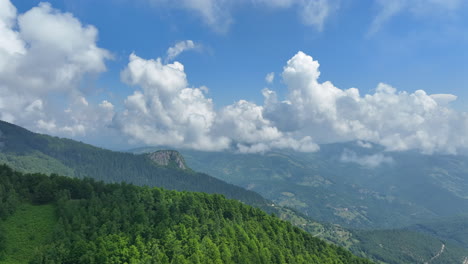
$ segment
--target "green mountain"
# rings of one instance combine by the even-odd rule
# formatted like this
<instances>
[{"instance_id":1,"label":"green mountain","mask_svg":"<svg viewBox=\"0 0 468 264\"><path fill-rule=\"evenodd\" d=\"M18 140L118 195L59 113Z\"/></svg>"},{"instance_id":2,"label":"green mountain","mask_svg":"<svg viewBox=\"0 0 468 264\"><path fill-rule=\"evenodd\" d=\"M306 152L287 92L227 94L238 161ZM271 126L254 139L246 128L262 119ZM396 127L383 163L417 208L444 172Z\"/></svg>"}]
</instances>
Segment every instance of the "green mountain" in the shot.
<instances>
[{"instance_id":1,"label":"green mountain","mask_svg":"<svg viewBox=\"0 0 468 264\"><path fill-rule=\"evenodd\" d=\"M198 173L189 169L177 168L171 165L178 162L177 155L171 156L168 152L167 166L158 162L153 154L149 155L145 154L136 155L130 153L116 152L96 147L69 139L53 137L34 133L15 125L0 121L0 163L6 164L19 171L26 172L56 173L62 175L80 178L89 177L107 182L125 182L140 185L156 186L176 190L196 191L210 193L220 193L229 198L236 199L252 205L265 206L268 202L257 193L236 186L202 173Z\"/></svg>"},{"instance_id":2,"label":"green mountain","mask_svg":"<svg viewBox=\"0 0 468 264\"><path fill-rule=\"evenodd\" d=\"M115 152L94 147L80 142L37 134L4 122L0 122L0 162L5 163L22 172L32 172L55 173L79 178L90 177L108 182L132 182L139 185L160 186L169 189L199 191L223 194L229 198L236 199L261 208L269 213L273 213L279 217L309 232L315 237L324 239L329 242L352 250L354 254L377 260L382 260L382 254L371 245L365 243L367 239L364 235L335 224L327 224L323 222L318 222L296 209L280 206L281 202L275 201L274 205L257 194L213 178L203 173L197 173L189 168L193 163L193 156L189 155L187 160L188 166L182 155L175 151L157 151L152 148L149 154L144 153L136 154ZM425 252L421 259L430 259L436 251L440 248L441 240L430 236L419 239L411 239L411 243L405 244L409 251ZM14 214L15 218L9 218L9 223L17 223L23 226L32 225L27 221L23 223L17 219L32 219L28 214L36 216L43 215L44 227L50 226L50 216L45 209L43 214L34 212L42 210L40 206L29 207L26 205L17 211L25 214ZM394 259L408 255L408 251L400 251L393 250L383 255L389 264ZM402 233L400 238L395 235L389 235L387 241L394 244L409 237ZM281 159L271 162L270 168L265 165L265 171L281 164ZM20 242L25 240L21 238L33 232L26 231L22 234L14 235ZM256 160L249 161L247 158L245 167L248 172L247 165L255 168ZM31 244L27 247L13 243L13 248L31 248ZM448 256L452 255L452 246L447 242ZM285 171L277 171L275 178L280 179ZM211 161L205 161L216 169L220 167ZM43 240L39 235L35 243L41 244ZM301 164L291 159L290 163ZM228 155L225 153L216 153L220 155ZM238 159L243 155L236 155ZM456 248L453 252L460 252ZM20 227L16 230L25 230ZM320 206L314 201L315 206ZM212 154L201 152L206 155ZM24 256L20 251L18 254Z\"/></svg>"},{"instance_id":3,"label":"green mountain","mask_svg":"<svg viewBox=\"0 0 468 264\"><path fill-rule=\"evenodd\" d=\"M360 147L355 143L321 145L321 151L314 153L301 153L290 151L273 151L262 154L245 154L192 151L188 150L180 150L190 168L257 192L278 205L291 207L320 221L336 223L350 228L398 228L438 218L458 215L468 211L468 158L464 156L438 155L425 155L414 152L383 152L378 145L369 149ZM366 160L369 162L382 161L381 165L372 167L364 165ZM344 155L352 156L357 162L343 162ZM153 148L135 150L142 153Z\"/></svg>"},{"instance_id":4,"label":"green mountain","mask_svg":"<svg viewBox=\"0 0 468 264\"><path fill-rule=\"evenodd\" d=\"M451 242L462 247L468 248L468 215L459 215L459 216L443 218L423 223L416 224L408 227L407 229L417 231L428 234L432 236L437 237L443 240Z\"/></svg>"},{"instance_id":5,"label":"green mountain","mask_svg":"<svg viewBox=\"0 0 468 264\"><path fill-rule=\"evenodd\" d=\"M280 217L330 242L350 249L354 254L372 259L379 263L463 263L468 253L464 235L468 233L468 228L461 218L450 218L454 221L441 221L431 226L414 223L429 221L442 215L456 215L467 209L467 202L464 196L468 169L466 156L423 155L414 152L384 153L388 162L376 167L343 162L342 154L351 151L358 156L371 157L380 153L383 149L375 145L370 149L361 148L355 143L322 145L319 153L300 153L289 151L274 151L263 154L216 153L187 150L180 150L189 166L194 169L258 192L275 203L276 208L290 207L295 209L286 208L286 212L279 213ZM141 148L132 151L138 153L153 151L158 148ZM443 244L445 252L431 261L439 252ZM399 229L374 230L378 228L401 228ZM311 220L310 215L321 222Z\"/></svg>"},{"instance_id":6,"label":"green mountain","mask_svg":"<svg viewBox=\"0 0 468 264\"><path fill-rule=\"evenodd\" d=\"M43 174L22 174L2 165L0 169L0 263L256 263L320 263L349 264L370 263L370 261L353 256L348 250L328 244L306 232L260 210L243 204L235 200L229 200L220 195L212 195L201 193L169 191L159 188L139 187L127 184L106 184L89 179L79 179L54 175L49 177ZM35 221L43 224L33 225L29 221Z\"/></svg>"},{"instance_id":7,"label":"green mountain","mask_svg":"<svg viewBox=\"0 0 468 264\"><path fill-rule=\"evenodd\" d=\"M393 264L410 263L457 264L464 264L468 259L468 249L460 247L452 243L444 241L422 233L403 229L398 230L370 230L353 231L355 239L359 241L350 248L352 252L359 256L367 257L373 260L377 263L384 263Z\"/></svg>"}]
</instances>

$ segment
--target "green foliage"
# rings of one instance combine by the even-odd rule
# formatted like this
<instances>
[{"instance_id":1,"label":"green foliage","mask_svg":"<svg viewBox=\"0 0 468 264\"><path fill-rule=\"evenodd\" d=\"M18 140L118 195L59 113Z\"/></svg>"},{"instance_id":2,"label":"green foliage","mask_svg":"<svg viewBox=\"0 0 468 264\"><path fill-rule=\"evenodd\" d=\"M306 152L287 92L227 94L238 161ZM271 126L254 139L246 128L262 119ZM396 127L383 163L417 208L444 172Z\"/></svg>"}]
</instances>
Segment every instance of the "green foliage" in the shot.
<instances>
[{"instance_id":1,"label":"green foliage","mask_svg":"<svg viewBox=\"0 0 468 264\"><path fill-rule=\"evenodd\" d=\"M136 155L128 153L110 151L72 140L37 134L12 124L0 120L0 164L6 164L19 171L32 173L39 172L48 174L53 173L68 176L82 178L89 177L111 183L120 182L125 182L143 186L156 186L174 190L199 191L209 193L220 193L231 199L236 199L252 205L262 205L266 203L265 199L256 193L222 181L202 173L197 173L190 170L180 170L169 167L158 166L145 155ZM48 197L43 197L46 201Z\"/></svg>"},{"instance_id":2,"label":"green foliage","mask_svg":"<svg viewBox=\"0 0 468 264\"><path fill-rule=\"evenodd\" d=\"M20 171L25 172L40 172L48 174L55 173L62 175L74 176L74 170L66 166L56 159L46 155L38 151L31 151L26 154L22 155L18 154L13 155L5 153L0 152L0 163L6 164Z\"/></svg>"},{"instance_id":3,"label":"green foliage","mask_svg":"<svg viewBox=\"0 0 468 264\"><path fill-rule=\"evenodd\" d=\"M461 215L453 217L444 218L433 221L422 223L410 226L408 229L417 231L425 233L443 240L449 241L458 245L462 247L468 248L468 215Z\"/></svg>"},{"instance_id":4,"label":"green foliage","mask_svg":"<svg viewBox=\"0 0 468 264\"><path fill-rule=\"evenodd\" d=\"M367 239L365 235L356 235L351 231L336 225L316 223L307 216L312 215L320 219L347 225L364 227L405 225L415 211L433 216L422 205L428 201L413 200L418 196L409 192L423 187L396 190L394 194L386 195L372 190L379 186L391 186L395 183L381 182L388 177L396 181L417 178L424 162L415 155L402 158L401 168L390 168L374 171L339 162L331 153L341 153L323 147L320 153L302 154L290 152L274 152L263 155L238 155L227 153L216 153L184 151L187 160L192 167L262 193L275 201L276 207L268 206L265 200L257 194L215 179L204 174L157 166L144 155L136 155L109 151L71 140L35 134L13 125L0 121L0 129L3 134L0 144L0 163L6 163L23 172L55 173L83 178L89 176L108 182L132 182L139 185L160 186L170 189L200 191L211 193L222 193L227 196L261 208L291 222L316 236L338 245L351 248L353 252L378 259L382 256L390 262L394 259L403 259L405 254L411 256L411 252L387 250L383 253L371 243L360 243L359 239ZM95 184L87 178L83 184L75 181L67 182L65 190L52 191L59 187L37 175L31 185L36 187L21 194L37 204L50 203L58 196L66 200L72 197L90 198ZM444 224L418 225L415 229L466 246L466 220L452 220ZM18 195L13 187L0 184L0 218L5 218L11 214L18 202ZM437 168L453 166L452 170L429 171L428 175L439 180L441 171L452 176L463 170L463 163L449 157L439 157L429 162ZM388 235L388 241L401 241L409 248L427 248L441 244L428 237L418 240L400 233L398 240L392 235ZM224 264L228 262L233 253L226 242L217 246ZM197 263L203 260L198 254L193 254L189 260L183 259L176 254L177 259L173 261ZM135 209L136 219L149 223L142 206ZM461 184L445 181L443 185L456 192ZM399 169L412 174L411 178L401 175L392 175L392 169ZM446 201L439 204L439 209L445 206L463 208L456 200L454 204ZM275 252L263 247L260 262ZM458 255L459 249L447 247L446 254ZM163 209L158 217L167 217L171 213ZM234 213L227 211L223 217L230 220ZM395 196L414 201L411 206ZM80 250L88 250L89 245L81 243ZM168 257L159 251L162 263ZM460 181L461 177L446 177L453 181ZM436 194L432 197L440 197L440 190L432 189ZM282 207L277 205L295 206L298 210ZM200 242L191 244L200 251ZM0 225L0 248L2 244L2 234ZM286 256L279 254L278 259L283 260ZM431 250L424 256L429 259ZM448 193L442 193L446 198Z\"/></svg>"},{"instance_id":5,"label":"green foliage","mask_svg":"<svg viewBox=\"0 0 468 264\"><path fill-rule=\"evenodd\" d=\"M387 228L398 228L436 218L456 215L468 212L468 172L468 157L460 155L425 155L415 152L386 152L385 155L393 159L393 163L384 163L380 166L373 168L340 160L344 150L355 152L359 156L380 154L384 150L378 146L368 149L360 148L353 142L345 143L321 145L318 153L301 153L284 150L273 151L261 154L246 154L207 152L185 150L181 151L190 167L194 169L257 192L278 205L292 207L320 221L335 223L350 228L376 229ZM138 151L147 151L152 149L143 149Z\"/></svg>"},{"instance_id":6,"label":"green foliage","mask_svg":"<svg viewBox=\"0 0 468 264\"><path fill-rule=\"evenodd\" d=\"M4 257L3 252L5 251L6 247L6 231L4 227L2 222L0 222L0 260L3 260Z\"/></svg>"},{"instance_id":7,"label":"green foliage","mask_svg":"<svg viewBox=\"0 0 468 264\"><path fill-rule=\"evenodd\" d=\"M52 201L56 208L56 223L50 239L43 243L32 257L32 263L278 263L371 263L364 259L357 258L344 249L328 244L299 229L260 210L243 204L234 200L229 200L220 195L212 195L200 193L169 191L159 188L139 187L127 184L106 184L89 179L81 180L54 175L50 177L40 174L23 174L13 171L5 166L0 166L0 186L15 190L22 206L13 208L13 214L6 214L7 223L13 219L20 213L25 202L43 203L41 192L52 194ZM11 237L7 236L6 242L9 246ZM39 208L43 211L43 205L28 208ZM7 234L11 231L7 224ZM7 258L11 257L7 250Z\"/></svg>"},{"instance_id":8,"label":"green foliage","mask_svg":"<svg viewBox=\"0 0 468 264\"><path fill-rule=\"evenodd\" d=\"M0 262L1 263L9 264L28 263L31 258L37 251L41 249L42 245L49 242L52 236L53 229L56 221L54 209L53 205L48 205L34 206L23 202L15 211L15 212L2 223L3 228L0 228L0 240L3 233L4 241L3 251L0 242L0 250L4 253L4 257Z\"/></svg>"}]
</instances>

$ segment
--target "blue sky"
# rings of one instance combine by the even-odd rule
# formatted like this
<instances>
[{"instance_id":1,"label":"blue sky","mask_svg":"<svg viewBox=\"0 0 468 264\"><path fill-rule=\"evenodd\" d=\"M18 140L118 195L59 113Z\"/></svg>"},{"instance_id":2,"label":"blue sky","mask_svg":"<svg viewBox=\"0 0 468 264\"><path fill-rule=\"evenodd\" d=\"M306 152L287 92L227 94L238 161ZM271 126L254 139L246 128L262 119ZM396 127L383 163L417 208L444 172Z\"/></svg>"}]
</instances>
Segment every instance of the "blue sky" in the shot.
<instances>
[{"instance_id":1,"label":"blue sky","mask_svg":"<svg viewBox=\"0 0 468 264\"><path fill-rule=\"evenodd\" d=\"M452 93L459 96L459 101L467 101L468 69L466 46L468 42L468 31L467 8L462 3L459 9L442 13L430 11L419 16L403 10L387 20L375 34L368 35L373 21L381 11L379 4L372 0L356 1L340 1L337 10L332 12L325 21L321 32L312 26L304 25L298 16L296 8L275 9L262 6L255 8L250 4L233 7L230 12L234 20L226 32L218 32L191 10L168 9L143 0L137 1L89 1L66 1L50 1L52 6L64 12L71 12L84 24L94 25L99 31L99 45L109 50L116 56L115 61L108 61L109 72L103 76L103 83L112 86L120 86L118 75L127 63L129 54L133 51L146 58L164 57L167 48L179 41L190 39L204 46L201 51L182 54L178 59L185 64L190 83L196 86L205 85L210 88L213 99L221 105L229 104L240 99L262 101L260 90L265 85L263 76L270 72L281 72L284 63L300 49L321 63L322 80L329 80L341 88L358 87L364 92L373 90L379 82L389 83L401 90L412 91L422 88L430 93ZM21 14L37 5L39 1L13 1ZM283 88L279 83L275 88ZM456 107L465 107L462 103Z\"/></svg>"},{"instance_id":2,"label":"blue sky","mask_svg":"<svg viewBox=\"0 0 468 264\"><path fill-rule=\"evenodd\" d=\"M301 150L300 145L308 145L302 151L315 151L314 143L354 140L370 141L388 146L397 145L404 149L419 149L424 152L457 152L445 139L428 147L422 143L430 138L451 137L447 134L431 134L431 127L435 120L428 120L431 115L447 121L447 127L466 121L463 116L468 100L468 53L466 49L468 42L468 5L460 0L397 0L393 1L371 0L356 1L346 0L241 0L182 0L178 1L146 0L90 1L58 0L48 2L52 11L43 11L51 16L68 13L85 28L90 25L97 29L96 39L85 45L95 45L107 52L99 55L106 69L91 67L79 72L67 91L56 89L23 100L25 108L40 99L42 109L82 111L71 108L84 97L87 106L96 106L105 100L113 106L108 121L89 121L70 116L54 116L46 110L41 118L21 116L5 106L0 108L6 120L14 122L36 131L81 139L92 143L109 147L115 146L168 144L173 146L212 150L222 150L233 146L242 151L262 151L273 148L290 148ZM366 94L375 95L380 82L396 88L395 95L405 91L409 97L417 90L424 90L427 96L434 94L451 94L457 96L457 100L449 99L450 104L437 101L440 113L419 113L412 104L400 111L405 116L413 110L425 120L420 127L409 128L401 123L373 126L378 120L360 120L366 118L361 113L350 119L339 115L340 110L333 98L333 108L305 105L290 112L295 116L310 115L315 118L298 120L298 130L291 129L281 122L284 118L272 113L281 108L283 99L296 106L291 91L295 90L296 79L288 81L282 80L288 60L297 59L309 64L308 57L294 57L300 51L320 63L318 83L331 81L338 92L354 87L359 89L360 97L364 98ZM208 92L204 90L202 100L209 99L212 104L207 111L193 114L204 118L206 131L200 135L185 131L181 132L179 140L145 140L150 137L163 138L189 126L186 121L175 120L161 126L153 123L163 120L154 109L153 116L132 125L142 129L136 131L124 126L129 120L123 117L126 109L135 116L140 116L124 102L138 90L145 96L147 105L158 104L150 96L162 96L160 92L153 94L152 90L130 73L128 81L122 81L122 71L129 68L129 57L132 53L147 61L160 57L164 66L173 61L166 61L166 51L177 43L192 40L196 48L182 52L174 59L182 64L188 88L208 87ZM227 120L228 110L244 109L237 104L241 99L252 104L244 106L260 115L252 125ZM39 1L0 1L15 6L19 17L39 5ZM34 45L18 21L8 27L22 38L26 50ZM261 90L266 87L277 94L279 103L269 110ZM258 133L263 136L249 138L241 133L230 135L219 123L239 132L254 126L250 134ZM0 84L4 83L4 93L13 91L15 82L0 78ZM323 123L323 114L331 109L339 113ZM115 141L104 140L99 135L105 132L115 134ZM87 128L87 123L107 122L104 128ZM348 123L349 127L342 131L332 120ZM272 71L275 75L273 83L265 82L265 76ZM439 117L448 108L454 116ZM363 130L352 123L356 120L362 122ZM217 146L207 145L206 141L217 142ZM424 134L423 138L413 139L420 132ZM310 93L324 91L320 86ZM380 111L376 116L388 118ZM71 127L82 125L77 132ZM361 104L360 111L369 106ZM319 103L311 99L308 104ZM302 113L299 108L311 111Z\"/></svg>"}]
</instances>

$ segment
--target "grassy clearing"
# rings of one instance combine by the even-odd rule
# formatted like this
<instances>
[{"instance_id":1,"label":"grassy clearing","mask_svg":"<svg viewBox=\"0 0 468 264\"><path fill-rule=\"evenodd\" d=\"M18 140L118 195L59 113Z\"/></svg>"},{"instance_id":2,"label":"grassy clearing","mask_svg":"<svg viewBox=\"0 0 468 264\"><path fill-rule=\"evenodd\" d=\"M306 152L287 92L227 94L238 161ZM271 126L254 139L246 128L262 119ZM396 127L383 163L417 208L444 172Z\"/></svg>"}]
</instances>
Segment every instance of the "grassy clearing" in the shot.
<instances>
[{"instance_id":1,"label":"grassy clearing","mask_svg":"<svg viewBox=\"0 0 468 264\"><path fill-rule=\"evenodd\" d=\"M1 264L15 264L28 263L36 250L44 244L44 242L51 238L52 233L56 220L53 205L36 205L24 204L19 207L15 213L4 222L4 226L6 231L6 245L5 258L0 261Z\"/></svg>"}]
</instances>

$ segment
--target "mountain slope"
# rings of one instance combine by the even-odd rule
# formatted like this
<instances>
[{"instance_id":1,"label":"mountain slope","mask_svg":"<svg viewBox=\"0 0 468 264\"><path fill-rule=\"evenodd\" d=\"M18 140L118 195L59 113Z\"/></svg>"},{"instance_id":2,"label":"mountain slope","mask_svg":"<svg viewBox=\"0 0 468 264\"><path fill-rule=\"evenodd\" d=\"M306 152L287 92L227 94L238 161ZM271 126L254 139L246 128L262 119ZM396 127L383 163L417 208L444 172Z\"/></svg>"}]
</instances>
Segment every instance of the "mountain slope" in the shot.
<instances>
[{"instance_id":1,"label":"mountain slope","mask_svg":"<svg viewBox=\"0 0 468 264\"><path fill-rule=\"evenodd\" d=\"M368 230L354 231L353 234L359 242L352 245L350 249L355 254L360 256L367 257L378 263L399 264L406 263L410 263L457 264L462 264L464 260L468 255L468 249L462 248L458 246L422 233L417 232L404 229L398 230Z\"/></svg>"},{"instance_id":2,"label":"mountain slope","mask_svg":"<svg viewBox=\"0 0 468 264\"><path fill-rule=\"evenodd\" d=\"M280 205L292 207L321 221L337 223L344 226L355 228L398 228L440 217L457 215L468 211L468 158L464 156L436 155L425 155L414 152L383 152L379 145L369 149L360 147L355 143L322 145L320 151L315 153L300 153L289 151L274 151L263 154L245 154L204 152L187 150L181 150L188 165L195 170L204 172L221 179L257 192ZM347 153L353 153L355 160L360 162L376 160L384 161L378 166L373 167L353 162L343 162L343 156Z\"/></svg>"},{"instance_id":3,"label":"mountain slope","mask_svg":"<svg viewBox=\"0 0 468 264\"><path fill-rule=\"evenodd\" d=\"M109 151L71 140L36 134L16 126L0 121L0 131L4 131L0 137L0 160L22 171L33 172L57 173L77 177L84 177L88 176L110 182L133 182L141 185L162 186L173 189L184 190L193 190L226 194L227 197L234 198L259 207L284 219L310 232L315 236L319 237L338 245L353 249L356 254L362 254L361 247L353 247L359 241L353 232L337 225L318 223L307 216L289 208L282 207L277 204L273 206L257 194L212 178L206 175L197 173L187 168L182 156L172 151L164 151L153 160L150 155L144 154L137 155ZM428 247L426 241L418 241L419 244L408 245L408 249L413 247L417 250ZM265 173L281 164L282 160L281 155L279 160L274 160L269 167L265 166ZM215 169L220 168L220 164L213 164L213 161L206 161ZM283 173L287 174L287 169L275 175L275 179L281 178ZM375 258L372 250L367 250L368 254L361 255ZM247 156L247 164L255 164L256 159L251 159ZM287 163L301 164L291 158ZM390 257L399 256L398 252L394 252ZM428 244L437 244L438 240L431 238L437 242ZM217 155L226 155L221 152ZM252 174L246 174L248 178ZM210 153L200 153L210 155Z\"/></svg>"},{"instance_id":4,"label":"mountain slope","mask_svg":"<svg viewBox=\"0 0 468 264\"><path fill-rule=\"evenodd\" d=\"M468 248L468 215L461 215L459 216L439 219L423 223L419 223L408 227L407 229L413 230L428 234L430 235L446 241L449 241L462 247Z\"/></svg>"},{"instance_id":5,"label":"mountain slope","mask_svg":"<svg viewBox=\"0 0 468 264\"><path fill-rule=\"evenodd\" d=\"M198 193L169 191L158 188L140 187L127 184L105 184L88 179L82 180L54 175L49 177L42 174L23 174L16 172L5 166L0 166L0 189L6 191L0 193L0 201L14 198L15 202L0 204L0 212L8 212L1 217L8 222L18 208L28 203L54 205L57 219L51 238L36 246L34 254L25 257L29 263L253 263L344 263L357 264L371 262L354 256L342 248L330 245L291 225L259 210L234 200L228 200L221 196ZM5 240L0 245L10 244L11 237L7 235ZM11 252L6 251L5 259L9 259ZM0 220L0 225L6 223Z\"/></svg>"},{"instance_id":6,"label":"mountain slope","mask_svg":"<svg viewBox=\"0 0 468 264\"><path fill-rule=\"evenodd\" d=\"M99 148L72 140L33 133L15 125L0 121L0 163L4 163L20 171L27 172L57 173L63 175L80 178L89 177L107 182L125 182L144 185L163 187L168 189L194 191L225 194L228 198L237 199L249 204L262 206L266 204L265 199L256 193L225 182L202 173L198 173L191 170L184 170L158 165L146 154L136 155L129 153L116 152Z\"/></svg>"},{"instance_id":7,"label":"mountain slope","mask_svg":"<svg viewBox=\"0 0 468 264\"><path fill-rule=\"evenodd\" d=\"M383 199L383 196L376 191L372 192L356 185L345 186L346 179L341 182L335 179L365 177L375 169L343 163L333 155L339 152L339 146L331 145L322 150L321 158L314 161L306 155L316 155L317 153L307 154L287 152L271 152L264 155L250 154L216 153L181 150L190 167L215 175L223 175L223 179L230 181L269 195L268 197L275 201L276 212L280 218L285 219L319 237L333 243L350 249L354 254L372 259L381 263L422 263L428 261L438 253L443 243L446 247L443 254L430 263L462 263L465 256L468 256L468 250L447 241L446 237L429 236L406 229L380 230L354 230L331 224L320 223L297 211L305 208L300 205L307 205L311 216L320 218L320 207L328 203L330 205L336 202L345 202L349 210L342 209L338 215L333 214L332 218L324 218L331 222L339 217L352 215L355 207L352 203L374 203L372 207L368 205L362 209L374 210L375 219L385 219L385 223L397 223L396 227L406 224L397 222L412 217L397 209L407 206L407 210L418 208L404 200L394 201L398 198ZM158 148L143 148L134 150L137 153L151 152ZM367 175L353 174L353 170L358 172L367 171ZM353 193L357 190L360 195L359 199L353 198ZM296 210L279 206L281 205L296 207ZM361 223L360 227L370 228L372 224L366 225ZM388 201L399 204L389 207ZM308 200L299 200L301 197L308 197ZM285 190L279 194L275 190ZM383 166L382 170L391 166ZM321 170L322 176L316 172ZM333 176L326 179L325 175ZM385 245L382 249L378 244ZM296 182L297 177L302 181ZM338 185L333 188L329 185Z\"/></svg>"}]
</instances>

